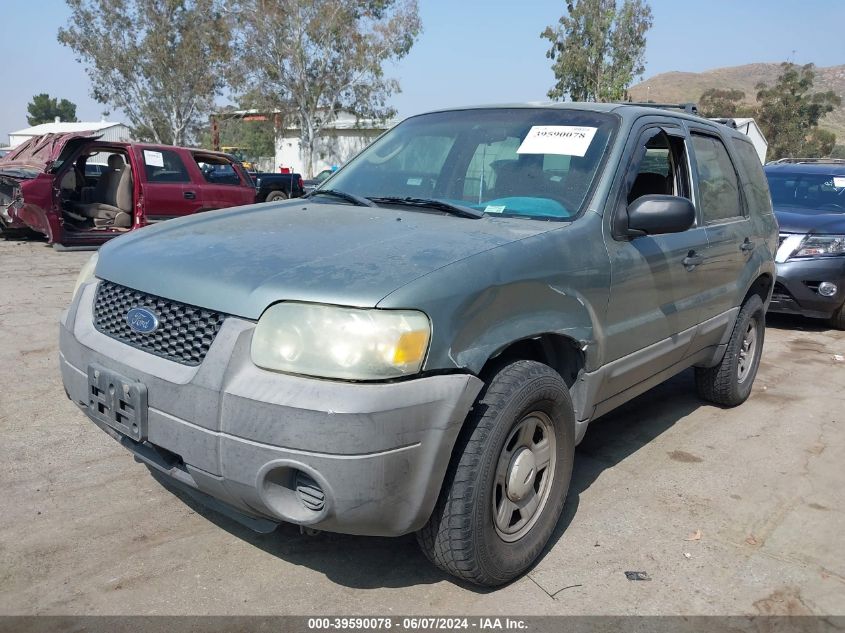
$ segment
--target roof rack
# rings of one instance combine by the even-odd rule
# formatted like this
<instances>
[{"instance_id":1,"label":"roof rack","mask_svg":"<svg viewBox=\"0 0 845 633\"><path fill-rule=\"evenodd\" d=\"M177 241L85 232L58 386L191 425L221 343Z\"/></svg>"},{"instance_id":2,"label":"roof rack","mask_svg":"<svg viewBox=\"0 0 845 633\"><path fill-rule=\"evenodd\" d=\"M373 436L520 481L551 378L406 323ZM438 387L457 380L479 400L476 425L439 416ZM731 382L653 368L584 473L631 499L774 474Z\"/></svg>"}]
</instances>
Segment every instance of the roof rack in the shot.
<instances>
[{"instance_id":1,"label":"roof rack","mask_svg":"<svg viewBox=\"0 0 845 633\"><path fill-rule=\"evenodd\" d=\"M733 129L738 129L738 126L736 122L735 118L729 118L720 117L716 118L711 118L708 120L724 125Z\"/></svg>"},{"instance_id":2,"label":"roof rack","mask_svg":"<svg viewBox=\"0 0 845 633\"><path fill-rule=\"evenodd\" d=\"M696 104L691 102L687 103L674 104L668 103L636 102L621 102L622 104L665 109L674 109L681 110L688 114L698 115L698 109Z\"/></svg>"},{"instance_id":3,"label":"roof rack","mask_svg":"<svg viewBox=\"0 0 845 633\"><path fill-rule=\"evenodd\" d=\"M845 164L845 159L835 158L782 158L774 161L770 161L768 164L797 164L804 163L833 164Z\"/></svg>"}]
</instances>

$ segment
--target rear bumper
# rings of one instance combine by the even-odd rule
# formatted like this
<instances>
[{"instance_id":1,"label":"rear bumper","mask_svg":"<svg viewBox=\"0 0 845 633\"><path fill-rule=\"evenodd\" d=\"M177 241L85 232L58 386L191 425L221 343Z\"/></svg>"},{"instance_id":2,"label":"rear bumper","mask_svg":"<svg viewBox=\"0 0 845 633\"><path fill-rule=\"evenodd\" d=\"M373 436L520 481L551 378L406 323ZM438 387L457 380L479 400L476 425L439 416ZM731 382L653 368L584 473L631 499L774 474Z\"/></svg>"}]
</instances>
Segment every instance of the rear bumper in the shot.
<instances>
[{"instance_id":1,"label":"rear bumper","mask_svg":"<svg viewBox=\"0 0 845 633\"><path fill-rule=\"evenodd\" d=\"M789 261L777 264L777 280L769 311L774 312L797 314L818 318L829 318L845 301L845 257L831 257L799 261ZM817 292L818 283L825 281L831 282L837 285L837 291L832 297L825 297Z\"/></svg>"},{"instance_id":2,"label":"rear bumper","mask_svg":"<svg viewBox=\"0 0 845 633\"><path fill-rule=\"evenodd\" d=\"M141 351L102 334L93 328L92 311L95 284L85 285L62 320L60 328L60 366L67 394L85 412L88 405L87 366L97 364L148 387L148 440L142 445L98 423L142 462L252 518L296 523L335 532L391 536L415 531L425 523L436 501L459 429L481 386L481 381L468 374L433 376L386 384L358 384L305 378L265 371L252 364L248 354L254 323L230 317L225 321L201 366L184 366ZM308 478L318 486L323 497L320 508L308 496Z\"/></svg>"}]
</instances>

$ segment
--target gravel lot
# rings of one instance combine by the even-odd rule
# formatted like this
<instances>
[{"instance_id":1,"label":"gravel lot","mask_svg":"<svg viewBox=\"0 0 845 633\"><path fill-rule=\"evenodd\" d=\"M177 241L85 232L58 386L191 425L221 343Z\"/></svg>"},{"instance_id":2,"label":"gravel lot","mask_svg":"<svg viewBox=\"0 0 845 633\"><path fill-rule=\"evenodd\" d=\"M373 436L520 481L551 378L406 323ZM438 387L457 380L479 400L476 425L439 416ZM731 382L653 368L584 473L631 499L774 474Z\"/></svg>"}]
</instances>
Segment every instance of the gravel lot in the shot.
<instances>
[{"instance_id":1,"label":"gravel lot","mask_svg":"<svg viewBox=\"0 0 845 633\"><path fill-rule=\"evenodd\" d=\"M493 592L458 584L427 565L413 538L387 539L333 535L303 536L295 526L285 526L263 537L171 493L65 398L58 373L57 318L69 300L75 275L89 253L58 253L41 242L0 242L0 373L3 383L0 393L0 614L646 614L845 614L845 469L845 363L833 357L845 354L845 335L804 319L770 318L763 361L751 400L733 411L703 404L695 397L691 373L684 373L595 423L579 448L569 500L548 550L531 574ZM651 582L631 582L624 571L648 571Z\"/></svg>"}]
</instances>

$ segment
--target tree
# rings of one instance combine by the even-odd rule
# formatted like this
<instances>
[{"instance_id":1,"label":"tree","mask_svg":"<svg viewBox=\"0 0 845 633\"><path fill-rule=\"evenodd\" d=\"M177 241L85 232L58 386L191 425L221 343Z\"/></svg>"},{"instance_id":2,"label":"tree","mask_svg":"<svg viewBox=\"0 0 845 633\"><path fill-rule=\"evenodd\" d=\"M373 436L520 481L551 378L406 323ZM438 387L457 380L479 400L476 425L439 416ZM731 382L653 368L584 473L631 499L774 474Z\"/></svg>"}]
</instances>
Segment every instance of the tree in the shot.
<instances>
[{"instance_id":1,"label":"tree","mask_svg":"<svg viewBox=\"0 0 845 633\"><path fill-rule=\"evenodd\" d=\"M250 93L250 98L264 109L280 111L284 125L293 120L299 127L306 175L311 175L318 140L325 125L333 120L342 109L362 118L386 119L396 112L386 104L390 95L399 91L398 82L384 76L383 64L403 58L412 47L421 29L416 0L243 0L236 14L237 34L235 45L240 64L233 66L233 86Z\"/></svg>"},{"instance_id":2,"label":"tree","mask_svg":"<svg viewBox=\"0 0 845 633\"><path fill-rule=\"evenodd\" d=\"M698 102L700 116L718 118L753 117L755 113L755 108L742 102L746 96L743 91L732 89L720 89L712 88L703 92Z\"/></svg>"},{"instance_id":3,"label":"tree","mask_svg":"<svg viewBox=\"0 0 845 633\"><path fill-rule=\"evenodd\" d=\"M836 141L835 135L818 128L819 120L840 105L841 100L833 91L810 93L815 75L813 63L801 66L786 62L781 65L782 71L774 85L770 87L762 83L757 85L757 99L759 103L759 124L769 143L769 154L773 158L826 155L832 151Z\"/></svg>"},{"instance_id":4,"label":"tree","mask_svg":"<svg viewBox=\"0 0 845 633\"><path fill-rule=\"evenodd\" d=\"M29 125L33 126L54 121L56 117L65 122L76 122L76 105L63 97L60 102L56 97L51 98L48 93L41 93L33 96L32 100L28 103L27 108L28 115L27 118Z\"/></svg>"},{"instance_id":5,"label":"tree","mask_svg":"<svg viewBox=\"0 0 845 633\"><path fill-rule=\"evenodd\" d=\"M139 137L161 143L185 144L213 108L215 96L222 91L224 70L230 58L228 16L222 9L221 0L66 0L72 12L68 27L59 29L58 40L76 53L77 60L85 63L92 83L92 97L101 102L123 110Z\"/></svg>"},{"instance_id":6,"label":"tree","mask_svg":"<svg viewBox=\"0 0 845 633\"><path fill-rule=\"evenodd\" d=\"M566 0L567 14L561 17L557 27L549 26L541 33L541 37L551 41L551 46L546 56L553 61L552 68L557 81L547 94L554 100L562 100L568 97L574 101L620 101L626 97L626 91L633 81L644 72L644 55L647 32L652 24L652 11L645 0L624 0L619 8L616 0Z\"/></svg>"}]
</instances>

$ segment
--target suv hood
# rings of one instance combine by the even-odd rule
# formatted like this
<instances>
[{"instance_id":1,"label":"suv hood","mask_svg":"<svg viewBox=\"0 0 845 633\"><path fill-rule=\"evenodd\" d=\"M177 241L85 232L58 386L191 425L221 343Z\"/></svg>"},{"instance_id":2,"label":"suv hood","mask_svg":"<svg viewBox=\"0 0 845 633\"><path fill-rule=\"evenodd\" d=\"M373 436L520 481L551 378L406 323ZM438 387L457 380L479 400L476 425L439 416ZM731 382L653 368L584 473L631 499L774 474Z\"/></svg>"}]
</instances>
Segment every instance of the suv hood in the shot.
<instances>
[{"instance_id":1,"label":"suv hood","mask_svg":"<svg viewBox=\"0 0 845 633\"><path fill-rule=\"evenodd\" d=\"M52 133L34 137L13 149L0 160L0 174L21 178L32 178L40 172L48 171L55 161L66 158L82 143L99 138L100 135L90 132L76 132L74 133Z\"/></svg>"},{"instance_id":2,"label":"suv hood","mask_svg":"<svg viewBox=\"0 0 845 633\"><path fill-rule=\"evenodd\" d=\"M781 233L790 233L845 234L845 212L816 212L804 208L786 207L778 206L775 211Z\"/></svg>"},{"instance_id":3,"label":"suv hood","mask_svg":"<svg viewBox=\"0 0 845 633\"><path fill-rule=\"evenodd\" d=\"M205 213L191 218L172 220L119 237L101 248L96 277L155 295L255 320L271 304L285 299L361 307L375 307L381 299L398 288L443 266L502 245L562 226L558 223L506 218L467 219L433 213L292 200L279 205L265 204Z\"/></svg>"}]
</instances>

